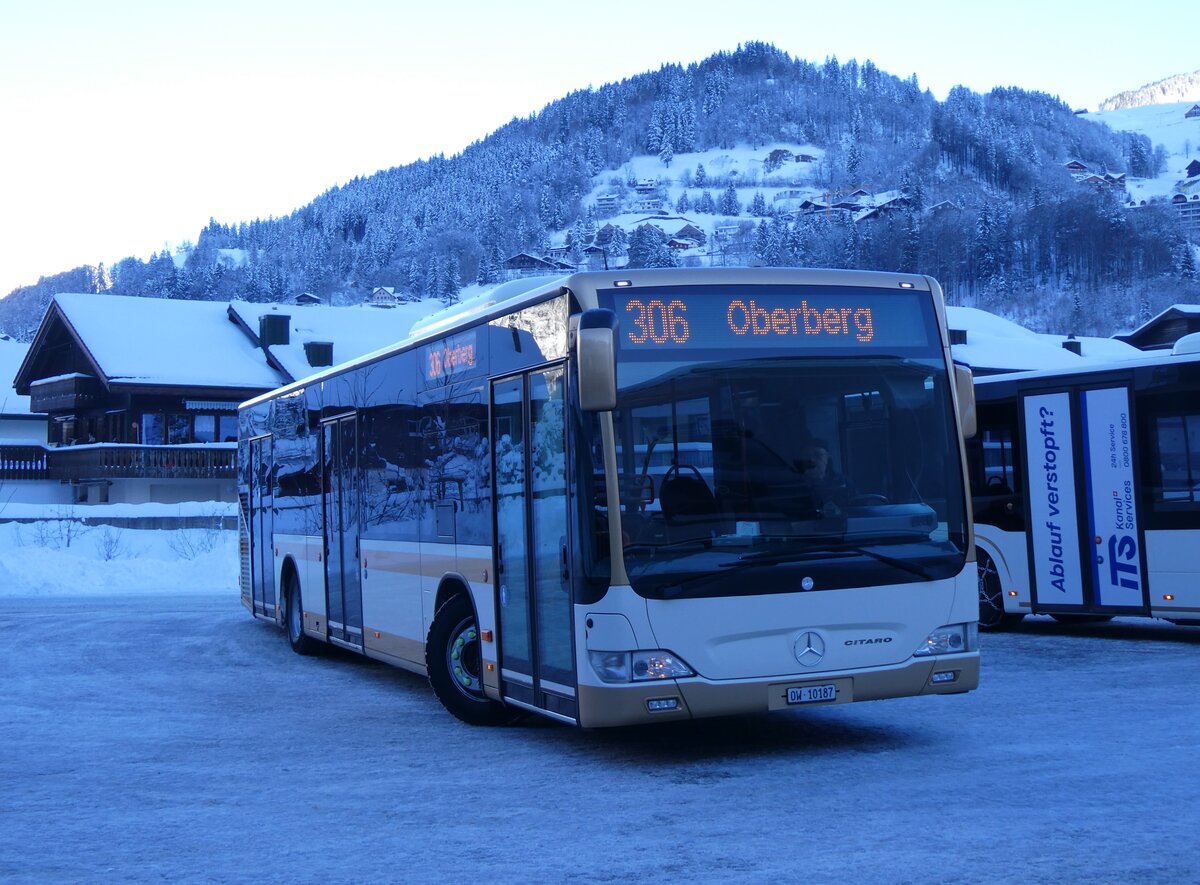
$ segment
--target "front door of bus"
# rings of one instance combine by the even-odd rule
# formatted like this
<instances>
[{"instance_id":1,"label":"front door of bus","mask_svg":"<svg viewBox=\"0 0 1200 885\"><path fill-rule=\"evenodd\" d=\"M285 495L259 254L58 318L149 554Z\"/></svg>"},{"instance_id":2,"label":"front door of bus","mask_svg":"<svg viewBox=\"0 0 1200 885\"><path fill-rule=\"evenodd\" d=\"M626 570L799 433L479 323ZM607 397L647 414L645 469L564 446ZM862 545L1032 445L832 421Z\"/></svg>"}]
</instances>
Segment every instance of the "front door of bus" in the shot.
<instances>
[{"instance_id":1,"label":"front door of bus","mask_svg":"<svg viewBox=\"0 0 1200 885\"><path fill-rule=\"evenodd\" d=\"M507 698L574 719L577 715L570 585L571 541L568 529L568 511L565 406L565 371L560 365L492 382L492 469L496 519L496 574L502 691Z\"/></svg>"},{"instance_id":2,"label":"front door of bus","mask_svg":"<svg viewBox=\"0 0 1200 885\"><path fill-rule=\"evenodd\" d=\"M354 414L323 422L321 439L323 468L325 472L323 511L325 523L326 550L325 555L329 637L333 641L359 648L363 645L361 588L359 565L360 487L358 467L357 419Z\"/></svg>"},{"instance_id":3,"label":"front door of bus","mask_svg":"<svg viewBox=\"0 0 1200 885\"><path fill-rule=\"evenodd\" d=\"M249 513L251 533L255 543L251 546L251 582L254 613L275 618L274 558L273 553L273 515L272 436L249 440Z\"/></svg>"}]
</instances>

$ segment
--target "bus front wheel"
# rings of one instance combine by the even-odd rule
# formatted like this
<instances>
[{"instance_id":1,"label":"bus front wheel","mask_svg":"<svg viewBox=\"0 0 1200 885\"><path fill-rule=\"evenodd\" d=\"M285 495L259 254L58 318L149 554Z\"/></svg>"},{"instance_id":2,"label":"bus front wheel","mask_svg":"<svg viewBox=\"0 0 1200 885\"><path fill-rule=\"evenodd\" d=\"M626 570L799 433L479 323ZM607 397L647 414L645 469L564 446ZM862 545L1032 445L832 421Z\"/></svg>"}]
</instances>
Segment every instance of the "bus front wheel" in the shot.
<instances>
[{"instance_id":1,"label":"bus front wheel","mask_svg":"<svg viewBox=\"0 0 1200 885\"><path fill-rule=\"evenodd\" d=\"M985 631L997 631L1013 627L1023 619L1024 615L1020 613L1006 613L1004 609L1004 598L1002 586L995 563L989 555L981 550L977 550L978 589L979 599L979 629Z\"/></svg>"},{"instance_id":2,"label":"bus front wheel","mask_svg":"<svg viewBox=\"0 0 1200 885\"><path fill-rule=\"evenodd\" d=\"M294 571L289 571L285 580L284 595L284 623L288 643L293 651L301 655L314 655L320 650L320 643L303 632L303 611L301 590L299 580Z\"/></svg>"},{"instance_id":3,"label":"bus front wheel","mask_svg":"<svg viewBox=\"0 0 1200 885\"><path fill-rule=\"evenodd\" d=\"M437 611L430 629L426 649L426 662L430 684L436 697L453 716L471 725L488 725L501 724L509 718L506 708L485 695L482 682L482 659L479 632L473 608L465 595L457 594L448 599Z\"/></svg>"}]
</instances>

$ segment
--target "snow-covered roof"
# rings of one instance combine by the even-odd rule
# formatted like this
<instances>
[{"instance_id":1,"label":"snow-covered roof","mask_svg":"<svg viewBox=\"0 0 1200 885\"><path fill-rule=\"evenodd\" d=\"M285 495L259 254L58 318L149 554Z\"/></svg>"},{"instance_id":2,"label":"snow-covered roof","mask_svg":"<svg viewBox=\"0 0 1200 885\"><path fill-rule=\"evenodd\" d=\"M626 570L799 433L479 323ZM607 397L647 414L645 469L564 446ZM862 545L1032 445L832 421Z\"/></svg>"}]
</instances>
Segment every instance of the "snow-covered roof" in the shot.
<instances>
[{"instance_id":1,"label":"snow-covered roof","mask_svg":"<svg viewBox=\"0 0 1200 885\"><path fill-rule=\"evenodd\" d=\"M0 342L0 378L3 378L3 383L0 387L0 415L9 416L30 415L30 397L17 394L13 388L13 382L29 348L28 344L2 338Z\"/></svg>"},{"instance_id":2,"label":"snow-covered roof","mask_svg":"<svg viewBox=\"0 0 1200 885\"><path fill-rule=\"evenodd\" d=\"M976 308L950 306L946 308L949 329L966 330L967 343L951 345L954 360L979 370L1010 372L1049 369L1064 370L1077 369L1091 362L1109 362L1144 357L1144 351L1115 339L1082 336L1074 339L1079 342L1081 353L1077 355L1062 346L1067 336L1037 333L1009 320Z\"/></svg>"},{"instance_id":3,"label":"snow-covered roof","mask_svg":"<svg viewBox=\"0 0 1200 885\"><path fill-rule=\"evenodd\" d=\"M168 386L249 388L275 388L284 381L267 363L263 352L230 321L226 302L176 300L83 293L68 293L55 295L54 302L109 382L130 382Z\"/></svg>"},{"instance_id":4,"label":"snow-covered roof","mask_svg":"<svg viewBox=\"0 0 1200 885\"><path fill-rule=\"evenodd\" d=\"M1163 319L1169 315L1200 315L1200 305L1178 303L1168 307L1130 332L1121 333L1121 338L1131 338L1156 325Z\"/></svg>"},{"instance_id":5,"label":"snow-covered roof","mask_svg":"<svg viewBox=\"0 0 1200 885\"><path fill-rule=\"evenodd\" d=\"M407 337L414 323L444 307L439 300L426 300L401 304L386 310L371 306L333 307L316 305L268 304L235 301L229 302L228 309L239 317L252 334L258 335L260 317L271 313L289 316L289 344L271 345L268 350L290 377L279 382L294 380L311 375L320 368L311 366L305 352L305 342L328 342L333 344L333 360L335 364L349 361L391 345Z\"/></svg>"}]
</instances>

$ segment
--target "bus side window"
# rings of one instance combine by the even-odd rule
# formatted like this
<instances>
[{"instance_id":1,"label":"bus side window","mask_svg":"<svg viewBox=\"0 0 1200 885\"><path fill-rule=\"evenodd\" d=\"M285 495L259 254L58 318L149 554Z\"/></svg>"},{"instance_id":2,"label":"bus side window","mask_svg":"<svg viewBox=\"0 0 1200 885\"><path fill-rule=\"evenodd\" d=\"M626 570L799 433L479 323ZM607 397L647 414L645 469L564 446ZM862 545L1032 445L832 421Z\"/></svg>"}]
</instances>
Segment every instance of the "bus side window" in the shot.
<instances>
[{"instance_id":1,"label":"bus side window","mask_svg":"<svg viewBox=\"0 0 1200 885\"><path fill-rule=\"evenodd\" d=\"M1200 500L1200 414L1155 415L1153 426L1153 447L1157 454L1154 474L1148 484L1154 510L1161 512L1171 512L1200 510L1197 505Z\"/></svg>"}]
</instances>

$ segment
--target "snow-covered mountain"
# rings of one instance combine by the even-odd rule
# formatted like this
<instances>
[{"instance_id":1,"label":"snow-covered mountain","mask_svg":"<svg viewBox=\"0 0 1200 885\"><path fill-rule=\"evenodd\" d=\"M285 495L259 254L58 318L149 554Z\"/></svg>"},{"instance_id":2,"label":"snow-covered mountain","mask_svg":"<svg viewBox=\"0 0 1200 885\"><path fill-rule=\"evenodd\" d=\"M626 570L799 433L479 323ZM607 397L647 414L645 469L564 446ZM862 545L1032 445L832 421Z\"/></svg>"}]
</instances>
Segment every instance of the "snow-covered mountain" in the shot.
<instances>
[{"instance_id":1,"label":"snow-covered mountain","mask_svg":"<svg viewBox=\"0 0 1200 885\"><path fill-rule=\"evenodd\" d=\"M1111 111L1177 102L1200 102L1200 70L1190 73L1180 74L1142 86L1133 90L1122 92L1101 102L1099 107L1101 111Z\"/></svg>"}]
</instances>

